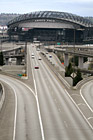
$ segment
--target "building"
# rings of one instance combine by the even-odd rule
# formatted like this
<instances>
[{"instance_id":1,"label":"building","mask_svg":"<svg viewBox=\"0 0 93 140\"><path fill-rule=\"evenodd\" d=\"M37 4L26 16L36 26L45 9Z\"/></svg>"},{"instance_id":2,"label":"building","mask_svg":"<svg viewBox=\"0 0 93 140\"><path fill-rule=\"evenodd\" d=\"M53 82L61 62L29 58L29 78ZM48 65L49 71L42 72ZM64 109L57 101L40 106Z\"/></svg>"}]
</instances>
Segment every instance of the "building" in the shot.
<instances>
[{"instance_id":1,"label":"building","mask_svg":"<svg viewBox=\"0 0 93 140\"><path fill-rule=\"evenodd\" d=\"M19 40L25 40L34 41L34 39L38 41L45 42L55 43L59 42L62 44L71 44L75 43L79 44L88 42L88 43L93 41L93 25L91 21L89 19L79 16L69 13L64 12L48 11L41 11L37 12L33 12L28 14L24 14L17 17L12 20L8 23L8 33L11 39L11 36L16 35L18 36Z\"/></svg>"}]
</instances>

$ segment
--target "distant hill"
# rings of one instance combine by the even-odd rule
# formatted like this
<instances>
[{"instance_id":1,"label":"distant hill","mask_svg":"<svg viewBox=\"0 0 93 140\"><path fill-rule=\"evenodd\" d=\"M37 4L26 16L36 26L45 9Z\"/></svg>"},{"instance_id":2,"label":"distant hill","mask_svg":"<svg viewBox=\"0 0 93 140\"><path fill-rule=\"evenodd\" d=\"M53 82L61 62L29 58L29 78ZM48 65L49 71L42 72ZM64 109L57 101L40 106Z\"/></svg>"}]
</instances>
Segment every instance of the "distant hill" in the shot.
<instances>
[{"instance_id":1,"label":"distant hill","mask_svg":"<svg viewBox=\"0 0 93 140\"><path fill-rule=\"evenodd\" d=\"M21 14L11 14L1 13L0 16L0 25L7 25L8 22L14 18L20 15Z\"/></svg>"}]
</instances>

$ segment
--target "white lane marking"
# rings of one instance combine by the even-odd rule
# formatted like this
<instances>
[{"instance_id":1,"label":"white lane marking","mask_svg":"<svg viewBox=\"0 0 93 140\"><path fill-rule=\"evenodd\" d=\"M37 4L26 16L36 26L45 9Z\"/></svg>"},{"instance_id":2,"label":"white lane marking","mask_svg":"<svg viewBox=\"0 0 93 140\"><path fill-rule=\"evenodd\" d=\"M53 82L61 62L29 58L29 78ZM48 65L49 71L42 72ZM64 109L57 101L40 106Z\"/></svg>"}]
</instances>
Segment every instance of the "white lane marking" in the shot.
<instances>
[{"instance_id":1,"label":"white lane marking","mask_svg":"<svg viewBox=\"0 0 93 140\"><path fill-rule=\"evenodd\" d=\"M71 86L70 85L58 72L58 75L62 81L64 81L65 84L68 88L69 90Z\"/></svg>"},{"instance_id":2,"label":"white lane marking","mask_svg":"<svg viewBox=\"0 0 93 140\"><path fill-rule=\"evenodd\" d=\"M93 119L93 117L89 117L88 120Z\"/></svg>"},{"instance_id":3,"label":"white lane marking","mask_svg":"<svg viewBox=\"0 0 93 140\"><path fill-rule=\"evenodd\" d=\"M91 111L92 113L93 111L93 110L88 103L82 94L82 92L81 91L84 86L91 82L92 81L90 81L86 83L82 86L80 90L80 94L82 98L88 107Z\"/></svg>"},{"instance_id":4,"label":"white lane marking","mask_svg":"<svg viewBox=\"0 0 93 140\"><path fill-rule=\"evenodd\" d=\"M17 114L17 95L15 89L12 87L14 91L15 97L15 111L14 124L14 129L13 136L13 140L15 140L16 130L16 126Z\"/></svg>"},{"instance_id":5,"label":"white lane marking","mask_svg":"<svg viewBox=\"0 0 93 140\"><path fill-rule=\"evenodd\" d=\"M33 69L32 68L32 72L34 83L36 96L36 100L37 106L38 114L40 125L41 132L42 138L42 140L45 140L44 132L42 120L41 116L39 103L38 98L37 89L35 80L34 73ZM32 62L31 65L32 67ZM30 60L31 62L31 59Z\"/></svg>"},{"instance_id":6,"label":"white lane marking","mask_svg":"<svg viewBox=\"0 0 93 140\"><path fill-rule=\"evenodd\" d=\"M17 95L15 90L12 86L11 88L13 89L15 96L15 112L14 121L14 125L13 136L13 140L15 140L16 131L16 127L17 113ZM33 91L29 86L18 80L11 77L11 79L15 80L22 84L26 87L33 93L34 97L36 97L34 92ZM10 87L11 85L9 83L3 80L1 81L3 81L9 85ZM7 77L9 78L9 76L4 76Z\"/></svg>"},{"instance_id":7,"label":"white lane marking","mask_svg":"<svg viewBox=\"0 0 93 140\"><path fill-rule=\"evenodd\" d=\"M27 85L21 81L17 81L19 82L25 86L33 93L34 97L36 97L35 92ZM16 80L17 80L17 79L16 78Z\"/></svg>"},{"instance_id":8,"label":"white lane marking","mask_svg":"<svg viewBox=\"0 0 93 140\"><path fill-rule=\"evenodd\" d=\"M85 106L85 104L83 103L79 103L78 106L82 105Z\"/></svg>"},{"instance_id":9,"label":"white lane marking","mask_svg":"<svg viewBox=\"0 0 93 140\"><path fill-rule=\"evenodd\" d=\"M70 89L71 86L70 85L60 74L55 71L53 71L56 75L57 76L58 76L60 80L61 78L62 82L63 80L68 89ZM51 71L52 71L50 67L48 66L49 65L44 62L43 63L44 65L49 67Z\"/></svg>"},{"instance_id":10,"label":"white lane marking","mask_svg":"<svg viewBox=\"0 0 93 140\"><path fill-rule=\"evenodd\" d=\"M7 82L1 79L1 81L3 81L4 82L12 88L14 92L15 98L15 112L14 119L14 123L13 136L13 140L15 140L16 130L16 126L17 114L17 97L15 89Z\"/></svg>"},{"instance_id":11,"label":"white lane marking","mask_svg":"<svg viewBox=\"0 0 93 140\"><path fill-rule=\"evenodd\" d=\"M26 84L19 80L15 78L11 77L11 79L15 80L27 87L33 94L35 97L35 94L33 90ZM3 75L4 76L10 78L9 76ZM2 76L1 73L0 75Z\"/></svg>"},{"instance_id":12,"label":"white lane marking","mask_svg":"<svg viewBox=\"0 0 93 140\"><path fill-rule=\"evenodd\" d=\"M64 89L68 96L74 104L79 111L82 115L83 117L86 121L92 130L93 130L93 126L91 125L87 119L78 106L69 94L66 89Z\"/></svg>"}]
</instances>

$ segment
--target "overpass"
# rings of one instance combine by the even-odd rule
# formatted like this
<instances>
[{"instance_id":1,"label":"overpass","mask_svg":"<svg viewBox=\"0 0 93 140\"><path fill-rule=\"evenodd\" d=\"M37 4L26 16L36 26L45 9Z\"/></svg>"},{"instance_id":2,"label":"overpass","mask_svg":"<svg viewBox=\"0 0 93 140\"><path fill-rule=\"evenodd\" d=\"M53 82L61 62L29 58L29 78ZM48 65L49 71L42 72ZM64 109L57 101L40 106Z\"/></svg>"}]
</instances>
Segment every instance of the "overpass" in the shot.
<instances>
[{"instance_id":1,"label":"overpass","mask_svg":"<svg viewBox=\"0 0 93 140\"><path fill-rule=\"evenodd\" d=\"M2 51L5 59L5 63L7 66L9 62L9 58L16 58L16 65L20 65L22 61L22 60L25 56L25 51L23 46L19 47L17 47L10 49L4 50Z\"/></svg>"},{"instance_id":2,"label":"overpass","mask_svg":"<svg viewBox=\"0 0 93 140\"><path fill-rule=\"evenodd\" d=\"M54 50L52 51L56 52L54 51L63 52L66 54L72 54L78 56L89 57L93 57L93 48L90 52L87 48L87 52L86 50L82 51L81 50L77 50L73 48L73 50L68 49L64 49L54 48Z\"/></svg>"},{"instance_id":3,"label":"overpass","mask_svg":"<svg viewBox=\"0 0 93 140\"><path fill-rule=\"evenodd\" d=\"M22 61L22 60L25 56L25 54L15 54L13 55L4 55L5 61L6 61L6 65L8 65L9 59L10 58L16 58L16 65L20 65Z\"/></svg>"},{"instance_id":4,"label":"overpass","mask_svg":"<svg viewBox=\"0 0 93 140\"><path fill-rule=\"evenodd\" d=\"M79 48L79 50L76 50L75 46L72 51L71 49L70 51L70 47L69 49L68 47L64 49L65 48L51 48L47 47L45 48L49 51L52 51L56 53L59 52L65 53L64 54L65 58L64 63L65 66L68 66L69 62L68 54L69 56L69 54L77 56L79 56L79 66L78 66L81 70L83 67L83 59L84 57L88 57L93 58L93 49L89 50L87 48L87 52L84 48L84 52L82 49L82 52Z\"/></svg>"}]
</instances>

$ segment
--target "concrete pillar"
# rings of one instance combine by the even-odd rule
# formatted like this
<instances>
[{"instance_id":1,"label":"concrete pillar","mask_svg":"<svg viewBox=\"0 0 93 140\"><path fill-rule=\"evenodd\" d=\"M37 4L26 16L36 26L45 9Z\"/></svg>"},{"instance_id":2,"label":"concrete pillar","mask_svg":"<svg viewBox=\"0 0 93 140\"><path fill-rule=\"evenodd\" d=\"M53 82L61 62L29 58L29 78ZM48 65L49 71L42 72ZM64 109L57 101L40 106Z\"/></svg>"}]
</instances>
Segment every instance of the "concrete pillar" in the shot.
<instances>
[{"instance_id":1,"label":"concrete pillar","mask_svg":"<svg viewBox=\"0 0 93 140\"><path fill-rule=\"evenodd\" d=\"M9 59L10 58L5 58L5 65L8 65Z\"/></svg>"},{"instance_id":2,"label":"concrete pillar","mask_svg":"<svg viewBox=\"0 0 93 140\"><path fill-rule=\"evenodd\" d=\"M16 49L15 52L15 54L18 54L18 51L20 50Z\"/></svg>"},{"instance_id":3,"label":"concrete pillar","mask_svg":"<svg viewBox=\"0 0 93 140\"><path fill-rule=\"evenodd\" d=\"M65 56L64 65L67 66L68 66L69 63L68 58L68 54L64 54Z\"/></svg>"},{"instance_id":4,"label":"concrete pillar","mask_svg":"<svg viewBox=\"0 0 93 140\"><path fill-rule=\"evenodd\" d=\"M22 57L17 57L16 61L16 65L21 65L22 59Z\"/></svg>"},{"instance_id":5,"label":"concrete pillar","mask_svg":"<svg viewBox=\"0 0 93 140\"><path fill-rule=\"evenodd\" d=\"M82 69L83 67L83 57L81 56L79 56L79 63L78 67Z\"/></svg>"}]
</instances>

